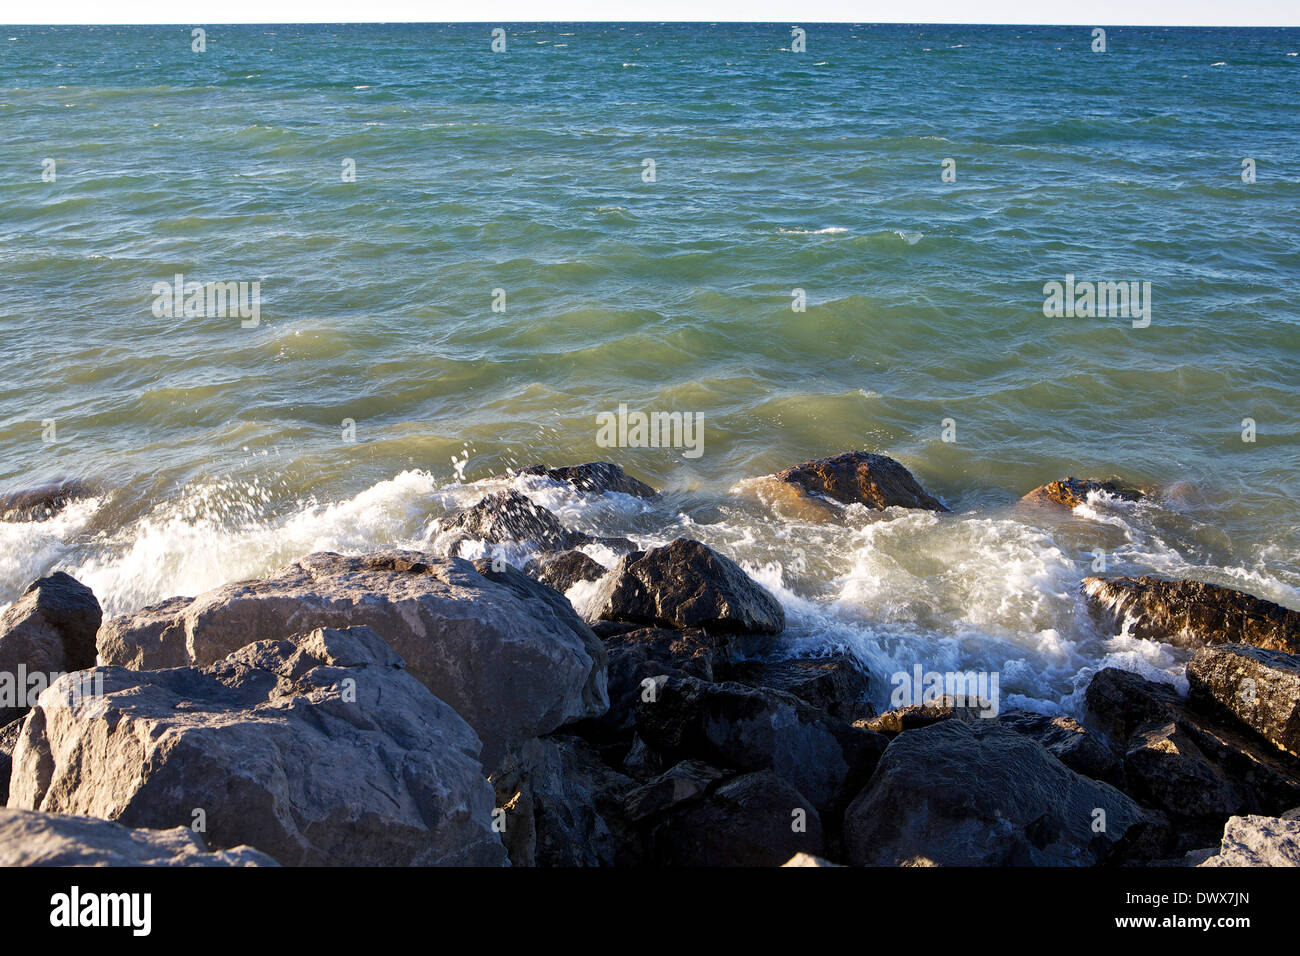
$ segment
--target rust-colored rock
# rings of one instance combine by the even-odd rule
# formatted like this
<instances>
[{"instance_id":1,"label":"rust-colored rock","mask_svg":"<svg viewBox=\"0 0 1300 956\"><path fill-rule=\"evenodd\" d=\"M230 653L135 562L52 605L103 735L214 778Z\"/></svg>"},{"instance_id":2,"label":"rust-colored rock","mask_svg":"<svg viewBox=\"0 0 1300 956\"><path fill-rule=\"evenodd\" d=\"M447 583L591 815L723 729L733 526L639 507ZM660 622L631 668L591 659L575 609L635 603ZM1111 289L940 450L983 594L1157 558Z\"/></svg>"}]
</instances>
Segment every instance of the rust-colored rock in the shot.
<instances>
[{"instance_id":1,"label":"rust-colored rock","mask_svg":"<svg viewBox=\"0 0 1300 956\"><path fill-rule=\"evenodd\" d=\"M1123 500L1136 500L1142 497L1142 492L1125 485L1117 479L1082 479L1068 476L1064 479L1053 481L1043 485L1023 496L1022 501L1044 505L1057 505L1069 508L1073 508L1085 502L1089 494L1095 492L1103 492L1117 497Z\"/></svg>"},{"instance_id":2,"label":"rust-colored rock","mask_svg":"<svg viewBox=\"0 0 1300 956\"><path fill-rule=\"evenodd\" d=\"M777 480L799 486L806 492L823 496L845 504L859 503L877 510L895 506L945 512L950 510L925 491L908 470L897 461L887 456L859 451L850 451L835 456L811 460L784 470L774 476Z\"/></svg>"}]
</instances>

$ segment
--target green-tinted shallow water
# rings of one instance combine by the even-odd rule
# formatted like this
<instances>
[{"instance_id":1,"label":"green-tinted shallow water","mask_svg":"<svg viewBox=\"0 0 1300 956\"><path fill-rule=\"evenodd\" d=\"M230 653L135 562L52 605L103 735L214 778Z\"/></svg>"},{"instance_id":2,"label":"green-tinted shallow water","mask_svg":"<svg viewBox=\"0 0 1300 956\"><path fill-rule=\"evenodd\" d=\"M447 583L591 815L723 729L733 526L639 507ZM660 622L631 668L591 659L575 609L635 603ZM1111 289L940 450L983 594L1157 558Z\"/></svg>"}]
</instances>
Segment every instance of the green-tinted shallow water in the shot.
<instances>
[{"instance_id":1,"label":"green-tinted shallow water","mask_svg":"<svg viewBox=\"0 0 1300 956\"><path fill-rule=\"evenodd\" d=\"M979 665L1003 670L1003 690L1053 707L1101 660L1178 675L1177 654L1095 631L1081 618L1074 588L1100 546L1115 569L1204 576L1300 607L1300 375L1300 148L1300 30L1110 30L1108 53L1092 54L1087 29L809 26L807 53L791 53L789 25L510 26L508 52L492 54L488 25L357 27L211 27L205 54L191 53L189 28L6 28L0 42L0 447L6 486L71 474L104 492L56 521L0 528L0 602L55 566L85 578L111 611L261 572L309 550L428 544L429 519L483 492L471 483L518 464L609 459L672 493L650 511L526 487L572 522L659 540L683 532L724 547L781 594L795 641L846 643L877 662ZM809 457L851 448L884 451L904 461L958 516L850 515L845 527L810 526L771 510L737 483ZM1158 491L1139 508L1102 504L1054 522L1009 509L1033 485L1068 474L1121 475ZM237 317L155 318L152 287L179 272L194 281L260 281L260 324L243 329ZM1150 326L1119 317L1045 318L1043 284L1065 277L1152 283ZM599 447L595 415L619 406L702 415L704 451ZM1256 160L1257 182L1242 183L1242 158ZM356 183L340 181L343 159L356 160ZM793 289L806 289L807 312L791 311ZM956 160L957 182L940 180L944 158ZM1242 442L1242 419L1256 420L1257 441ZM791 570L793 547L807 552L807 571ZM356 421L356 443L341 440L343 419ZM56 159L57 180L41 180L44 158Z\"/></svg>"}]
</instances>

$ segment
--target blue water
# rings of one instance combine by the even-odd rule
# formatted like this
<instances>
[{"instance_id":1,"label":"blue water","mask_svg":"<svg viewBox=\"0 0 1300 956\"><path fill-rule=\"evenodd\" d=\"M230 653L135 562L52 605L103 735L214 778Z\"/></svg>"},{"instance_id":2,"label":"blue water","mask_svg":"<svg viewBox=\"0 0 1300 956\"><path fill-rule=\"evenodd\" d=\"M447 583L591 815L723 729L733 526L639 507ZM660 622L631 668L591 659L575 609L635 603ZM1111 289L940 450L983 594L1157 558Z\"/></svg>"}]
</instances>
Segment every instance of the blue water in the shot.
<instances>
[{"instance_id":1,"label":"blue water","mask_svg":"<svg viewBox=\"0 0 1300 956\"><path fill-rule=\"evenodd\" d=\"M208 27L206 52L192 53L190 27L4 28L0 38L0 485L74 475L101 493L59 520L0 528L0 602L55 566L86 577L112 612L269 569L307 550L427 544L431 520L516 464L612 459L672 494L653 515L550 499L573 523L610 523L653 539L683 532L715 542L780 591L802 640L823 635L888 658L903 637L955 662L1021 663L1026 697L1059 702L1086 668L1105 658L1178 674L1177 656L1093 633L1079 620L1075 589L1096 547L1109 552L1113 569L1203 576L1300 607L1300 308L1300 30L1113 29L1097 54L1088 28L807 25L807 52L792 52L790 25L507 25L507 52L492 53L489 25ZM750 491L744 480L847 447L895 455L959 516L858 515L814 528ZM1069 474L1124 476L1154 492L1140 509L1104 508L1046 524L1011 507L1033 485ZM1043 285L1065 278L1151 283L1151 324L1139 329L1126 317L1045 318ZM703 415L704 450L600 447L594 416L620 405ZM260 319L253 329L228 316L155 317L152 287L178 273L197 281L259 281ZM807 572L791 572L793 542L811 543ZM793 289L805 289L807 311L791 311Z\"/></svg>"}]
</instances>

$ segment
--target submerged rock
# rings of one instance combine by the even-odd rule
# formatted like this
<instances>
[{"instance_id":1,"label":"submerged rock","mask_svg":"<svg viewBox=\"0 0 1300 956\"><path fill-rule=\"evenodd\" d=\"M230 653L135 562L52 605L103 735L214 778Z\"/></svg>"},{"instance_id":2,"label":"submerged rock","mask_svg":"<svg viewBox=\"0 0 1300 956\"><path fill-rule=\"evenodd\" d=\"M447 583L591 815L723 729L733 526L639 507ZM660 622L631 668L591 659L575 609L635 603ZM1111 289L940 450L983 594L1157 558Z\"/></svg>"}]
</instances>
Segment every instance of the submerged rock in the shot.
<instances>
[{"instance_id":1,"label":"submerged rock","mask_svg":"<svg viewBox=\"0 0 1300 956\"><path fill-rule=\"evenodd\" d=\"M1238 643L1291 653L1300 653L1300 613L1241 591L1202 582L1185 580L1168 581L1149 576L1136 577L1084 578L1083 589L1095 614L1116 629L1131 621L1131 633L1138 638L1166 642L1177 646L1195 648L1209 644Z\"/></svg>"},{"instance_id":2,"label":"submerged rock","mask_svg":"<svg viewBox=\"0 0 1300 956\"><path fill-rule=\"evenodd\" d=\"M104 867L175 866L277 866L275 860L247 845L211 852L191 828L178 826L170 829L134 829L94 817L47 813L0 807L0 866Z\"/></svg>"},{"instance_id":3,"label":"submerged rock","mask_svg":"<svg viewBox=\"0 0 1300 956\"><path fill-rule=\"evenodd\" d=\"M549 732L569 721L603 714L608 705L604 646L561 595L509 567L498 574L483 574L467 561L407 551L388 551L349 557L327 552L312 554L263 579L225 585L192 599L176 599L104 623L99 632L99 653L103 662L141 669L211 664L252 641L278 637L315 627L371 626L404 658L411 673L466 719L483 740L483 761L492 768L508 746Z\"/></svg>"},{"instance_id":4,"label":"submerged rock","mask_svg":"<svg viewBox=\"0 0 1300 956\"><path fill-rule=\"evenodd\" d=\"M219 847L253 846L286 865L492 865L505 862L505 850L492 826L493 796L478 758L480 741L467 723L403 669L401 658L369 627L323 628L290 639L255 642L210 665L148 672L101 666L104 694L92 699L71 694L65 677L44 694L25 722L15 751L11 807L98 816L136 827L168 828L202 821L209 844Z\"/></svg>"},{"instance_id":5,"label":"submerged rock","mask_svg":"<svg viewBox=\"0 0 1300 956\"><path fill-rule=\"evenodd\" d=\"M1089 866L1105 862L1136 837L1136 829L1151 826L1155 819L1119 790L1073 772L1034 741L992 720L950 720L903 733L891 742L869 784L850 805L845 815L844 843L851 862L860 865L928 865L995 866L1018 865Z\"/></svg>"},{"instance_id":6,"label":"submerged rock","mask_svg":"<svg viewBox=\"0 0 1300 956\"><path fill-rule=\"evenodd\" d=\"M1300 656L1239 644L1228 644L1200 649L1187 667L1191 703L1211 712L1216 712L1240 722L1279 748L1300 758Z\"/></svg>"},{"instance_id":7,"label":"submerged rock","mask_svg":"<svg viewBox=\"0 0 1300 956\"><path fill-rule=\"evenodd\" d=\"M1022 497L1023 502L1034 504L1073 508L1086 502L1089 495L1095 493L1104 493L1126 501L1134 501L1143 497L1143 492L1125 485L1118 479L1081 479L1070 476L1062 480L1053 481L1034 489Z\"/></svg>"},{"instance_id":8,"label":"submerged rock","mask_svg":"<svg viewBox=\"0 0 1300 956\"><path fill-rule=\"evenodd\" d=\"M72 479L61 479L34 488L22 489L0 495L0 520L14 522L42 521L58 514L72 501L93 496L92 490L82 482Z\"/></svg>"},{"instance_id":9,"label":"submerged rock","mask_svg":"<svg viewBox=\"0 0 1300 956\"><path fill-rule=\"evenodd\" d=\"M541 465L532 465L521 470L522 474L545 475L554 480L572 485L575 489L590 494L619 493L641 498L650 498L658 493L648 485L628 475L617 465L607 462L592 462L579 465L547 469Z\"/></svg>"},{"instance_id":10,"label":"submerged rock","mask_svg":"<svg viewBox=\"0 0 1300 956\"><path fill-rule=\"evenodd\" d=\"M806 492L822 496L846 504L858 503L877 510L895 506L945 512L950 510L925 491L905 467L891 457L859 451L850 451L835 456L811 460L784 470L774 476L777 480L798 486Z\"/></svg>"},{"instance_id":11,"label":"submerged rock","mask_svg":"<svg viewBox=\"0 0 1300 956\"><path fill-rule=\"evenodd\" d=\"M697 541L680 538L663 547L628 554L602 579L596 596L589 602L591 618L674 628L701 627L717 632L775 634L785 628L785 613L779 602L734 562Z\"/></svg>"},{"instance_id":12,"label":"submerged rock","mask_svg":"<svg viewBox=\"0 0 1300 956\"><path fill-rule=\"evenodd\" d=\"M687 804L658 823L650 831L647 841L649 861L657 866L778 866L799 852L820 855L825 844L820 817L805 796L782 777L770 772L753 772L734 777L700 800Z\"/></svg>"},{"instance_id":13,"label":"submerged rock","mask_svg":"<svg viewBox=\"0 0 1300 956\"><path fill-rule=\"evenodd\" d=\"M27 678L39 674L42 688L60 674L92 667L96 661L96 633L103 619L100 605L90 589L65 573L57 572L34 582L0 617L0 725L24 715L27 709L19 699L32 686Z\"/></svg>"},{"instance_id":14,"label":"submerged rock","mask_svg":"<svg viewBox=\"0 0 1300 956\"><path fill-rule=\"evenodd\" d=\"M1300 867L1300 821L1253 815L1232 817L1225 823L1221 844L1217 852L1198 864L1204 867L1244 866L1277 867Z\"/></svg>"}]
</instances>

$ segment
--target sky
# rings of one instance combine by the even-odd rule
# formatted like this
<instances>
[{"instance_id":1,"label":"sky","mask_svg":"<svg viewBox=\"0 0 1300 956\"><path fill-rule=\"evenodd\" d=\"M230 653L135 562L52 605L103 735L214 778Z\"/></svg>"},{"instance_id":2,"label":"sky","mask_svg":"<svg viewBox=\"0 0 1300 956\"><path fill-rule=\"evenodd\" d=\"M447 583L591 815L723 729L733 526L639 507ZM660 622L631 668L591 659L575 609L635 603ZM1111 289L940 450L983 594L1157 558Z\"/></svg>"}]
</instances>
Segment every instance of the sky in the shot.
<instances>
[{"instance_id":1,"label":"sky","mask_svg":"<svg viewBox=\"0 0 1300 956\"><path fill-rule=\"evenodd\" d=\"M0 24L166 23L179 24L297 22L429 22L462 21L508 23L526 21L745 21L791 23L850 22L1073 24L1094 26L1173 25L1300 26L1300 0L1001 0L912 0L904 4L874 0L581 0L369 0L109 0L60 0L56 3L0 0Z\"/></svg>"}]
</instances>

